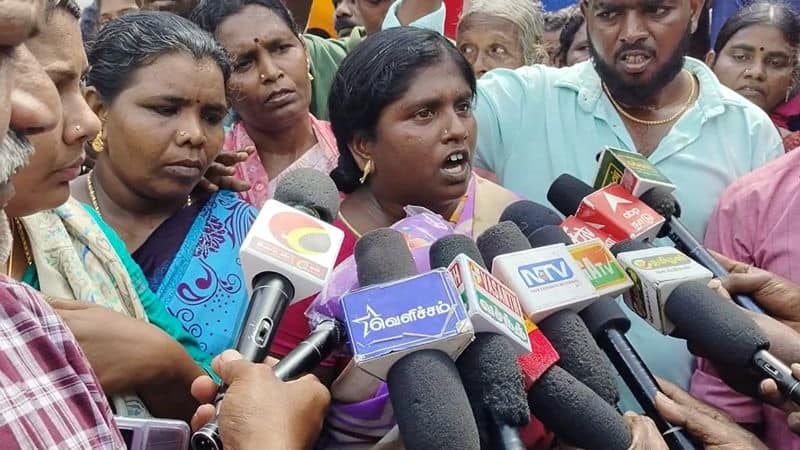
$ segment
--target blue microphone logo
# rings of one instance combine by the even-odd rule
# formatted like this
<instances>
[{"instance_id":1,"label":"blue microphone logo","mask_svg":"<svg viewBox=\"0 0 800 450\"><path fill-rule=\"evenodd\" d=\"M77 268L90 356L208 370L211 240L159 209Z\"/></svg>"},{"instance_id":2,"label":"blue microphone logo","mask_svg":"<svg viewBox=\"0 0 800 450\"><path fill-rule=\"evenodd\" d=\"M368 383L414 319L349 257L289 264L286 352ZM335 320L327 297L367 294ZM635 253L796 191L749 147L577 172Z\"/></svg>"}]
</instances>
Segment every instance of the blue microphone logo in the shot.
<instances>
[{"instance_id":1,"label":"blue microphone logo","mask_svg":"<svg viewBox=\"0 0 800 450\"><path fill-rule=\"evenodd\" d=\"M555 259L526 265L518 267L518 273L528 288L536 288L544 286L569 280L575 275L572 269L564 258Z\"/></svg>"}]
</instances>

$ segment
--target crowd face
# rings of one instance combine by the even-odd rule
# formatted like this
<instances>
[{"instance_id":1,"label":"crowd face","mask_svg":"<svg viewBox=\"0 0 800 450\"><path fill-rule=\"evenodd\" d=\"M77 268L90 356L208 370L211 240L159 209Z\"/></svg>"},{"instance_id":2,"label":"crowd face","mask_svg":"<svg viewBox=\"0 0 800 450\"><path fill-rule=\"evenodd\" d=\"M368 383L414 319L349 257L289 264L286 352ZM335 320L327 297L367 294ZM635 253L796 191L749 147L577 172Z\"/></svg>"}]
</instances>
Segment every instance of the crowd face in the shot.
<instances>
[{"instance_id":1,"label":"crowd face","mask_svg":"<svg viewBox=\"0 0 800 450\"><path fill-rule=\"evenodd\" d=\"M376 33L381 30L382 24L390 6L394 2L391 0L355 0L356 5L357 7L358 15L361 19L368 35Z\"/></svg>"},{"instance_id":2,"label":"crowd face","mask_svg":"<svg viewBox=\"0 0 800 450\"><path fill-rule=\"evenodd\" d=\"M142 9L172 12L179 15L187 16L197 4L200 0L142 0Z\"/></svg>"},{"instance_id":3,"label":"crowd face","mask_svg":"<svg viewBox=\"0 0 800 450\"><path fill-rule=\"evenodd\" d=\"M365 155L372 160L375 167L370 186L373 191L381 191L381 197L394 199L402 204L420 204L435 211L440 210L440 206L464 196L471 176L471 162L476 140L476 123L471 110L473 94L461 71L452 58L446 58L437 64L419 69L409 83L406 92L396 101L385 107L380 114L373 139L355 147L360 149L357 154ZM455 155L462 159L455 163L449 159Z\"/></svg>"},{"instance_id":4,"label":"crowd face","mask_svg":"<svg viewBox=\"0 0 800 450\"><path fill-rule=\"evenodd\" d=\"M590 59L589 44L588 42L585 22L577 31L569 48L567 51L565 58L565 66L570 66Z\"/></svg>"},{"instance_id":5,"label":"crowd face","mask_svg":"<svg viewBox=\"0 0 800 450\"><path fill-rule=\"evenodd\" d=\"M335 18L334 27L339 36L346 36L350 34L353 28L354 28L360 24L360 20L358 17L358 13L356 5L356 0L334 0L335 12Z\"/></svg>"},{"instance_id":6,"label":"crowd face","mask_svg":"<svg viewBox=\"0 0 800 450\"><path fill-rule=\"evenodd\" d=\"M174 202L186 197L195 187L222 147L224 134L222 122L227 112L223 73L217 64L209 58L198 59L183 53L168 53L157 58L153 62L138 69L133 73L127 87L107 105L102 103L97 109L100 117L104 119L103 136L105 151L100 153L96 165L109 164L114 175L131 191L142 197L164 202Z\"/></svg>"},{"instance_id":7,"label":"crowd face","mask_svg":"<svg viewBox=\"0 0 800 450\"><path fill-rule=\"evenodd\" d=\"M721 83L734 90L754 103L768 113L781 103L792 89L797 61L795 57L797 50L788 43L780 29L770 25L754 25L742 29L735 33L725 45L718 55L710 55L707 61L714 71Z\"/></svg>"},{"instance_id":8,"label":"crowd face","mask_svg":"<svg viewBox=\"0 0 800 450\"><path fill-rule=\"evenodd\" d=\"M26 216L42 210L54 208L64 203L69 198L69 182L78 177L84 156L83 144L99 131L99 121L82 96L81 78L88 65L82 42L78 19L60 8L55 10L47 25L35 38L28 41L27 45L58 91L61 107L61 115L57 124L52 130L34 135L30 139L36 150L28 165L11 179L17 193L7 206L7 212L14 217Z\"/></svg>"},{"instance_id":9,"label":"crowd face","mask_svg":"<svg viewBox=\"0 0 800 450\"><path fill-rule=\"evenodd\" d=\"M457 34L457 47L469 62L478 78L490 70L497 68L515 69L524 65L524 52L517 27L508 20L481 13L474 13L464 18L459 22Z\"/></svg>"},{"instance_id":10,"label":"crowd face","mask_svg":"<svg viewBox=\"0 0 800 450\"><path fill-rule=\"evenodd\" d=\"M215 32L219 41L231 55L233 60L233 71L228 85L231 104L244 122L250 127L267 131L290 128L308 114L311 97L308 56L302 41L279 16L268 9L258 5L249 5L224 20Z\"/></svg>"},{"instance_id":11,"label":"crowd face","mask_svg":"<svg viewBox=\"0 0 800 450\"><path fill-rule=\"evenodd\" d=\"M108 22L123 16L128 13L134 12L139 10L139 6L135 0L103 0L99 6L98 27L102 27Z\"/></svg>"},{"instance_id":12,"label":"crowd face","mask_svg":"<svg viewBox=\"0 0 800 450\"><path fill-rule=\"evenodd\" d=\"M548 56L548 62L553 63L554 59L559 47L559 37L561 32L561 28L557 28L559 29L549 31L545 31L543 35L543 44Z\"/></svg>"},{"instance_id":13,"label":"crowd face","mask_svg":"<svg viewBox=\"0 0 800 450\"><path fill-rule=\"evenodd\" d=\"M598 73L616 99L629 106L642 106L678 75L681 70L691 34L691 23L697 21L704 0L584 0L581 7L586 21L590 50Z\"/></svg>"}]
</instances>

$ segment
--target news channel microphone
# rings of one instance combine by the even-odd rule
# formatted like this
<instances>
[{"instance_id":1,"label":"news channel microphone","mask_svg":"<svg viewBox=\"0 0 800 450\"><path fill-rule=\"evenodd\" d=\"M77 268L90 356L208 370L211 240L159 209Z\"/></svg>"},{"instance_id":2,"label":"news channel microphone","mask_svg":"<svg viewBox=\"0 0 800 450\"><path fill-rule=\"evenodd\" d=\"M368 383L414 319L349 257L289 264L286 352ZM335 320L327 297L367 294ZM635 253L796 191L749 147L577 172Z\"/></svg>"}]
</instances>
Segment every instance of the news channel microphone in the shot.
<instances>
[{"instance_id":1,"label":"news channel microphone","mask_svg":"<svg viewBox=\"0 0 800 450\"><path fill-rule=\"evenodd\" d=\"M477 240L477 245L487 264L491 264L493 275L517 294L525 312L532 322L537 323L558 310L567 309L578 311L598 298L598 293L563 243L532 249L528 240L514 223L506 220L487 229Z\"/></svg>"},{"instance_id":2,"label":"news channel microphone","mask_svg":"<svg viewBox=\"0 0 800 450\"><path fill-rule=\"evenodd\" d=\"M299 169L286 173L277 186L274 198L266 202L240 247L240 257L245 278L252 281L248 286L250 298L244 320L239 329L236 348L247 361L260 362L266 358L284 313L289 304L318 292L330 275L343 240L343 232L320 219L331 221L338 214L339 198L335 183L326 175L313 169ZM222 449L216 420L212 420L193 434L191 441L194 450ZM222 385L214 403L221 401L227 387Z\"/></svg>"},{"instance_id":3,"label":"news channel microphone","mask_svg":"<svg viewBox=\"0 0 800 450\"><path fill-rule=\"evenodd\" d=\"M563 220L560 215L548 207L529 200L520 200L507 206L499 218L498 222L507 221L513 222L527 238L530 234L543 227L549 225L560 225Z\"/></svg>"},{"instance_id":4,"label":"news channel microphone","mask_svg":"<svg viewBox=\"0 0 800 450\"><path fill-rule=\"evenodd\" d=\"M789 367L768 351L771 343L755 322L735 305L721 298L703 282L688 281L676 287L667 299L664 310L667 316L675 325L674 335L684 339L691 344L692 348L713 362L742 370L755 369L767 377L775 380L780 389L794 402L800 404L800 381L794 378Z\"/></svg>"},{"instance_id":5,"label":"news channel microphone","mask_svg":"<svg viewBox=\"0 0 800 450\"><path fill-rule=\"evenodd\" d=\"M472 407L481 439L481 448L525 449L516 428L529 424L530 415L520 370L517 364L517 356L532 351L521 306L515 294L504 286L489 273L474 242L466 235L452 234L440 238L429 248L431 268L447 268L452 276L464 302L476 332L475 339L455 362Z\"/></svg>"},{"instance_id":6,"label":"news channel microphone","mask_svg":"<svg viewBox=\"0 0 800 450\"><path fill-rule=\"evenodd\" d=\"M395 230L384 228L365 234L356 244L354 255L360 288L342 296L341 302L355 366L375 377L387 382L390 399L405 447L410 450L437 448L461 448L469 450L481 448L474 416L463 413L470 410L470 404L453 359L459 356L474 337L473 327L449 274L444 270L435 270L419 275L404 237Z\"/></svg>"},{"instance_id":7,"label":"news channel microphone","mask_svg":"<svg viewBox=\"0 0 800 450\"><path fill-rule=\"evenodd\" d=\"M676 199L671 195L669 190L662 188L652 188L645 193L639 198L666 219L666 223L662 231L662 236L665 235L687 255L711 271L715 277L720 278L728 275L728 271L714 258L679 219L680 213L680 207ZM733 300L740 306L751 311L764 314L763 310L751 296L739 294L733 296Z\"/></svg>"},{"instance_id":8,"label":"news channel microphone","mask_svg":"<svg viewBox=\"0 0 800 450\"><path fill-rule=\"evenodd\" d=\"M654 165L643 154L607 146L598 155L598 166L593 189L600 189L611 184L619 184L628 192L637 197L649 190L655 188L659 188L670 192L676 189L675 185Z\"/></svg>"},{"instance_id":9,"label":"news channel microphone","mask_svg":"<svg viewBox=\"0 0 800 450\"><path fill-rule=\"evenodd\" d=\"M600 347L604 349L609 358L643 409L646 415L652 419L662 434L670 449L694 449L698 448L692 441L682 428L673 426L660 414L655 405L655 396L660 390L657 381L625 335L630 327L630 321L617 303L611 300L603 300L590 305L580 313L581 317Z\"/></svg>"},{"instance_id":10,"label":"news channel microphone","mask_svg":"<svg viewBox=\"0 0 800 450\"><path fill-rule=\"evenodd\" d=\"M617 184L608 185L596 191L583 181L569 174L562 174L552 184L547 194L547 198L556 209L566 216L571 215L602 231L618 241L629 239L651 240L656 238L664 222L664 218L646 204Z\"/></svg>"}]
</instances>

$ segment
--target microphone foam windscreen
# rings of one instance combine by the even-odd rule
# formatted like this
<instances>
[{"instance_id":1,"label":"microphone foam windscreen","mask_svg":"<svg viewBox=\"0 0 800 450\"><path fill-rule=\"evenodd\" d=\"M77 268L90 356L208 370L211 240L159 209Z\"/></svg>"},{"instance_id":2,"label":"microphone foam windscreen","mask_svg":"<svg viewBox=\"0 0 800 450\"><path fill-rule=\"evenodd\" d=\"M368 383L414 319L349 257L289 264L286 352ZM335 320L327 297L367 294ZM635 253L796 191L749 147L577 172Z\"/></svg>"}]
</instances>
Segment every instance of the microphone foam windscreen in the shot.
<instances>
[{"instance_id":1,"label":"microphone foam windscreen","mask_svg":"<svg viewBox=\"0 0 800 450\"><path fill-rule=\"evenodd\" d=\"M432 269L439 268L447 268L459 254L464 254L481 266L486 268L484 260L475 243L470 237L459 234L451 234L438 239L430 248L429 252L430 260L430 266Z\"/></svg>"},{"instance_id":2,"label":"microphone foam windscreen","mask_svg":"<svg viewBox=\"0 0 800 450\"><path fill-rule=\"evenodd\" d=\"M570 444L586 450L625 450L630 447L632 439L628 426L616 410L585 385L558 366L553 366L537 380L528 392L528 399L532 412L550 430L554 432L556 436Z\"/></svg>"},{"instance_id":3,"label":"microphone foam windscreen","mask_svg":"<svg viewBox=\"0 0 800 450\"><path fill-rule=\"evenodd\" d=\"M594 189L583 181L569 174L562 174L552 183L548 191L547 196L548 201L560 212L566 216L573 215L577 210L584 198L592 193Z\"/></svg>"},{"instance_id":4,"label":"microphone foam windscreen","mask_svg":"<svg viewBox=\"0 0 800 450\"><path fill-rule=\"evenodd\" d=\"M479 450L480 441L476 424L471 411L470 404L454 363L449 356L438 350L422 350L408 354L395 363L389 371L387 381L391 401L398 426L405 446L406 450L450 449Z\"/></svg>"},{"instance_id":5,"label":"microphone foam windscreen","mask_svg":"<svg viewBox=\"0 0 800 450\"><path fill-rule=\"evenodd\" d=\"M627 240L621 241L615 244L609 249L615 257L622 253L643 250L653 248L653 245L651 244L636 240L632 240Z\"/></svg>"},{"instance_id":6,"label":"microphone foam windscreen","mask_svg":"<svg viewBox=\"0 0 800 450\"><path fill-rule=\"evenodd\" d=\"M274 199L290 206L300 206L315 210L322 221L332 223L339 211L340 199L338 190L332 179L326 174L310 168L299 168L291 171L282 176L277 186L273 197Z\"/></svg>"},{"instance_id":7,"label":"microphone foam windscreen","mask_svg":"<svg viewBox=\"0 0 800 450\"><path fill-rule=\"evenodd\" d=\"M696 281L687 281L676 287L668 297L664 309L665 314L676 326L675 334L687 339L693 349L698 349L704 356L720 364L743 368L750 367L753 356L758 350L769 349L769 341L754 321L730 301L722 298L704 283Z\"/></svg>"},{"instance_id":8,"label":"microphone foam windscreen","mask_svg":"<svg viewBox=\"0 0 800 450\"><path fill-rule=\"evenodd\" d=\"M596 339L609 328L615 329L622 333L626 333L630 328L630 321L622 309L615 300L607 299L603 299L592 303L580 312L580 316L589 331Z\"/></svg>"},{"instance_id":9,"label":"microphone foam windscreen","mask_svg":"<svg viewBox=\"0 0 800 450\"><path fill-rule=\"evenodd\" d=\"M476 416L480 410L486 409L501 423L517 427L521 427L529 423L530 412L524 390L522 377L515 353L506 337L493 333L476 333L475 339L459 357L456 364Z\"/></svg>"},{"instance_id":10,"label":"microphone foam windscreen","mask_svg":"<svg viewBox=\"0 0 800 450\"><path fill-rule=\"evenodd\" d=\"M573 310L561 310L549 316L538 324L539 329L543 332L560 356L558 365L590 388L611 405L615 406L619 400L619 394L616 384L613 370L610 363L597 345L593 337L580 317Z\"/></svg>"},{"instance_id":11,"label":"microphone foam windscreen","mask_svg":"<svg viewBox=\"0 0 800 450\"><path fill-rule=\"evenodd\" d=\"M640 196L640 200L658 213L668 222L673 216L680 217L681 213L680 206L676 199L671 194L667 189L660 187L653 187Z\"/></svg>"},{"instance_id":12,"label":"microphone foam windscreen","mask_svg":"<svg viewBox=\"0 0 800 450\"><path fill-rule=\"evenodd\" d=\"M551 209L538 203L528 200L520 200L509 205L503 212L500 217L499 221L510 221L516 224L525 236L529 238L532 233L544 226L551 225L560 225L563 220L560 215Z\"/></svg>"},{"instance_id":13,"label":"microphone foam windscreen","mask_svg":"<svg viewBox=\"0 0 800 450\"><path fill-rule=\"evenodd\" d=\"M359 284L362 287L389 282L409 277L418 274L415 263L405 240L399 232L389 228L381 228L365 234L359 239L355 246L354 253Z\"/></svg>"},{"instance_id":14,"label":"microphone foam windscreen","mask_svg":"<svg viewBox=\"0 0 800 450\"><path fill-rule=\"evenodd\" d=\"M490 268L495 257L509 253L530 249L531 247L527 239L513 222L507 221L503 221L485 230L476 240L477 246L486 263Z\"/></svg>"},{"instance_id":15,"label":"microphone foam windscreen","mask_svg":"<svg viewBox=\"0 0 800 450\"><path fill-rule=\"evenodd\" d=\"M570 245L573 243L571 239L560 226L554 225L548 225L543 227L542 227L532 233L528 236L529 242L533 248L562 243L566 245Z\"/></svg>"}]
</instances>

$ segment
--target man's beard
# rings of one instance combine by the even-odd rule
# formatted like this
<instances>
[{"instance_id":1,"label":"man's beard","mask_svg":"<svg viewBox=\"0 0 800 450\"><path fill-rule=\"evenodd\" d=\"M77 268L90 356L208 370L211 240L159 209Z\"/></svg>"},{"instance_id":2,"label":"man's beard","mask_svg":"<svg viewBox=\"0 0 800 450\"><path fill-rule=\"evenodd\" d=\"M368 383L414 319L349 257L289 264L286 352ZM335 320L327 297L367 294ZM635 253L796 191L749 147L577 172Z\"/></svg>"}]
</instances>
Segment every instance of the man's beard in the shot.
<instances>
[{"instance_id":1,"label":"man's beard","mask_svg":"<svg viewBox=\"0 0 800 450\"><path fill-rule=\"evenodd\" d=\"M33 145L22 135L10 129L0 144L0 183L7 183L15 172L26 164L33 153L34 149ZM0 261L7 261L11 251L12 239L11 233L7 217L5 211L0 208Z\"/></svg>"},{"instance_id":2,"label":"man's beard","mask_svg":"<svg viewBox=\"0 0 800 450\"><path fill-rule=\"evenodd\" d=\"M358 26L355 20L351 18L335 18L334 28L339 35L343 30L347 30L352 31L352 29Z\"/></svg>"},{"instance_id":3,"label":"man's beard","mask_svg":"<svg viewBox=\"0 0 800 450\"><path fill-rule=\"evenodd\" d=\"M600 57L589 36L589 49L595 70L615 100L627 106L643 106L680 73L684 64L684 58L687 52L691 35L690 27L688 25L686 31L678 46L666 63L650 80L638 82L627 82L612 65L618 60L622 52L635 49L647 51L654 55L651 49L647 48L640 44L636 44L624 46L615 53L612 64L609 64Z\"/></svg>"}]
</instances>

